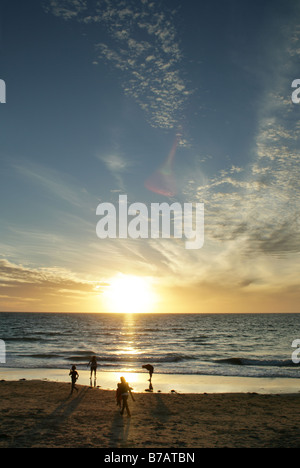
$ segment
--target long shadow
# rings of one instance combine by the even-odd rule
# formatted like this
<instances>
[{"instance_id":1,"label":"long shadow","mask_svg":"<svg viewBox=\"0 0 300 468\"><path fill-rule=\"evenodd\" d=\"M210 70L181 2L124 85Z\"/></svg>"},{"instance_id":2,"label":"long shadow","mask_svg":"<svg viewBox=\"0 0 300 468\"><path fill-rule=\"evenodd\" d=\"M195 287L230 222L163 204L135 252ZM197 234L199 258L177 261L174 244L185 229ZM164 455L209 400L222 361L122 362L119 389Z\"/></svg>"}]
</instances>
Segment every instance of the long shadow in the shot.
<instances>
[{"instance_id":1,"label":"long shadow","mask_svg":"<svg viewBox=\"0 0 300 468\"><path fill-rule=\"evenodd\" d=\"M131 418L125 416L121 416L118 411L116 411L112 424L109 436L109 447L127 447L127 442L130 428Z\"/></svg>"},{"instance_id":2,"label":"long shadow","mask_svg":"<svg viewBox=\"0 0 300 468\"><path fill-rule=\"evenodd\" d=\"M85 387L80 390L75 398L71 395L70 395L51 413L47 418L48 421L52 419L53 419L55 424L58 425L60 424L72 414L83 399L88 390L88 387Z\"/></svg>"},{"instance_id":3,"label":"long shadow","mask_svg":"<svg viewBox=\"0 0 300 468\"><path fill-rule=\"evenodd\" d=\"M28 440L32 443L36 437L41 438L41 431L43 435L43 438L47 439L47 434L60 426L75 410L78 406L84 397L88 390L88 387L85 387L80 390L75 398L71 395L64 399L56 409L51 413L41 420L36 424L23 432L22 434L15 437L11 442L10 447L15 447L18 445L18 441L23 439Z\"/></svg>"},{"instance_id":4,"label":"long shadow","mask_svg":"<svg viewBox=\"0 0 300 468\"><path fill-rule=\"evenodd\" d=\"M160 422L167 422L172 414L172 412L167 406L164 402L162 396L159 394L155 394L155 396L156 406L153 408L152 413Z\"/></svg>"}]
</instances>

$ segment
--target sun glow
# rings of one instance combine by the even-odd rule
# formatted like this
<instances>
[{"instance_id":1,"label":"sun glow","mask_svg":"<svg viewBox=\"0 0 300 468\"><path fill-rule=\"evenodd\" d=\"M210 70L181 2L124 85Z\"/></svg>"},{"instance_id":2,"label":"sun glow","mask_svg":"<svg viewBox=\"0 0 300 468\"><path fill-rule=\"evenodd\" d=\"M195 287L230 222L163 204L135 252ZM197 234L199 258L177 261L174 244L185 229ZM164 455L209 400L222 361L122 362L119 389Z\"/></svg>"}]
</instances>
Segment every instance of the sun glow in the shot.
<instances>
[{"instance_id":1,"label":"sun glow","mask_svg":"<svg viewBox=\"0 0 300 468\"><path fill-rule=\"evenodd\" d=\"M120 274L110 280L110 284L103 293L103 299L105 307L108 312L129 313L144 313L153 312L155 304L157 300L156 295L153 290L151 279L140 277Z\"/></svg>"}]
</instances>

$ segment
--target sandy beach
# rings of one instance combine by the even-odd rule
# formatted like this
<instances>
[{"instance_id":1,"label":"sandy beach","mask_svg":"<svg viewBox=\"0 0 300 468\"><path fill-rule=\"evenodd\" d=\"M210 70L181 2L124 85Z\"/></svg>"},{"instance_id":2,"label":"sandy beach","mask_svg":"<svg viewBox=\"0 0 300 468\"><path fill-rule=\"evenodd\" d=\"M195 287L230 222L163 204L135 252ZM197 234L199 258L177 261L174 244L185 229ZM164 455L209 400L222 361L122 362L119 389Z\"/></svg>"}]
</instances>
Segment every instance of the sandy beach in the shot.
<instances>
[{"instance_id":1,"label":"sandy beach","mask_svg":"<svg viewBox=\"0 0 300 468\"><path fill-rule=\"evenodd\" d=\"M115 392L85 385L78 385L78 393L70 394L70 383L34 380L0 381L0 411L1 415L0 436L0 448L32 448L36 447L53 448L179 448L244 447L253 448L257 447L274 448L280 447L295 448L300 446L300 437L298 429L298 422L300 418L300 394L216 393L195 394L191 393L134 393L135 402L129 399L129 404L132 414L130 418L126 415L121 416L115 400Z\"/></svg>"}]
</instances>

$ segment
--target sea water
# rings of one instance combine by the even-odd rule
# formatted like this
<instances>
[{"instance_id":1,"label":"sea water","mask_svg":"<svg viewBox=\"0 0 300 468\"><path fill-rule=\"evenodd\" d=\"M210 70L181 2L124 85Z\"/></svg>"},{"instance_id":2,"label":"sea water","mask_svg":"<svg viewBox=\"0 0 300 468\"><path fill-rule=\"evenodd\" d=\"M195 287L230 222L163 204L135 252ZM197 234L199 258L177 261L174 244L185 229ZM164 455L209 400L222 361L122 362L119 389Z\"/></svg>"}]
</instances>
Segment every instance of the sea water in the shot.
<instances>
[{"instance_id":1,"label":"sea water","mask_svg":"<svg viewBox=\"0 0 300 468\"><path fill-rule=\"evenodd\" d=\"M6 363L0 363L0 367L32 369L42 368L49 369L69 369L74 363L78 369L86 369L91 356L96 354L100 371L117 372L142 372L142 365L149 363L153 365L157 374L190 374L220 376L255 377L277 377L300 378L300 365L293 362L293 341L300 338L300 315L296 314L96 314L84 313L80 314L50 313L1 313L0 315L0 339L4 341L6 348Z\"/></svg>"}]
</instances>

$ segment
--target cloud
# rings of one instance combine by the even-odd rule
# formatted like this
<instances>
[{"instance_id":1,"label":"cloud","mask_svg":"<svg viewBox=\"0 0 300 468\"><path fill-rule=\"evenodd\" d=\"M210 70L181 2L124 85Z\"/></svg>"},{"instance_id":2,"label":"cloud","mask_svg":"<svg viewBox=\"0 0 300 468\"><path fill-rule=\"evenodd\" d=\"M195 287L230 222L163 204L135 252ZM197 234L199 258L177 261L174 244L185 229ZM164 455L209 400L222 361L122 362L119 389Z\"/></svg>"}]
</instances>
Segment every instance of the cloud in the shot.
<instances>
[{"instance_id":1,"label":"cloud","mask_svg":"<svg viewBox=\"0 0 300 468\"><path fill-rule=\"evenodd\" d=\"M105 59L123 72L122 81L125 94L133 98L146 113L151 125L163 128L177 128L181 122L181 115L188 97L191 93L182 77L181 54L175 28L172 22L172 16L167 16L164 12L158 11L154 3L144 3L143 9L138 2L128 2L129 6L125 10L121 8L122 2L108 2L106 10L102 11L102 20L107 24L113 43L112 47L103 42L96 45L98 57ZM139 39L143 34L147 40Z\"/></svg>"},{"instance_id":2,"label":"cloud","mask_svg":"<svg viewBox=\"0 0 300 468\"><path fill-rule=\"evenodd\" d=\"M282 40L274 53L271 38L271 47L264 72L259 75L265 82L265 91L257 107L257 130L250 153L241 155L241 162L228 167L211 177L204 175L203 165L193 172L184 167L181 176L184 201L205 203L205 241L204 248L191 254L174 240L132 243L132 250L141 252L141 269L147 266L158 276L167 280L192 283L201 287L206 281L211 291L219 285L232 285L242 289L252 290L274 285L280 289L280 282L296 284L299 271L295 259L300 250L299 191L300 170L299 131L299 109L291 101L291 82L299 75L300 27L292 22L281 30ZM175 14L157 2L144 0L136 1L104 0L100 2L93 2L93 8L81 9L69 7L70 14L59 14L67 20L73 10L73 18L85 24L93 23L101 29L101 38L95 45L97 59L118 70L123 91L140 105L152 126L167 129L178 128L191 94L191 90L183 72L184 57L182 53L175 24ZM110 172L119 178L128 168L128 162L117 154L112 156L100 158ZM131 251L126 251L127 242L113 244L111 258L117 258L117 265L130 267Z\"/></svg>"},{"instance_id":3,"label":"cloud","mask_svg":"<svg viewBox=\"0 0 300 468\"><path fill-rule=\"evenodd\" d=\"M280 62L281 66L274 82L267 82L264 95L258 108L257 131L251 151L253 157L240 167L232 166L200 184L192 174L188 174L189 181L184 191L190 201L196 200L205 204L205 230L206 242L218 243L226 248L226 243L235 242L241 256L271 255L277 258L300 252L300 223L299 212L300 192L299 107L291 102L291 83L297 74L298 69L294 60L300 40L299 27L291 24L283 34L281 49L277 51L276 62ZM240 159L245 162L245 154Z\"/></svg>"},{"instance_id":4,"label":"cloud","mask_svg":"<svg viewBox=\"0 0 300 468\"><path fill-rule=\"evenodd\" d=\"M117 152L112 154L100 155L97 156L100 161L103 162L108 170L116 180L118 185L118 190L125 190L125 187L123 179L122 174L126 173L133 165L133 163L127 159Z\"/></svg>"},{"instance_id":5,"label":"cloud","mask_svg":"<svg viewBox=\"0 0 300 468\"><path fill-rule=\"evenodd\" d=\"M185 105L192 92L183 76L182 54L174 21L175 11L162 10L162 6L150 1L138 1L104 0L100 2L93 2L90 8L90 2L72 0L65 2L50 0L47 6L48 11L67 20L73 18L86 24L97 23L106 29L107 40L96 43L95 48L98 60L104 60L121 72L121 84L125 94L135 100L145 113L150 124L155 127L178 130L182 123Z\"/></svg>"},{"instance_id":6,"label":"cloud","mask_svg":"<svg viewBox=\"0 0 300 468\"><path fill-rule=\"evenodd\" d=\"M109 154L111 155L99 156L99 159L105 164L109 171L113 173L121 173L127 171L127 170L131 165L131 163L129 162L119 154Z\"/></svg>"},{"instance_id":7,"label":"cloud","mask_svg":"<svg viewBox=\"0 0 300 468\"><path fill-rule=\"evenodd\" d=\"M87 6L87 1L83 0L49 0L44 2L44 7L47 12L50 12L56 16L61 17L66 20L77 18L82 12L86 10Z\"/></svg>"},{"instance_id":8,"label":"cloud","mask_svg":"<svg viewBox=\"0 0 300 468\"><path fill-rule=\"evenodd\" d=\"M21 288L28 287L50 291L56 290L60 288L85 292L91 291L93 285L89 282L80 280L76 278L76 276L67 270L62 268L35 268L27 267L23 265L19 265L11 262L6 259L0 259L0 274L1 288Z\"/></svg>"},{"instance_id":9,"label":"cloud","mask_svg":"<svg viewBox=\"0 0 300 468\"><path fill-rule=\"evenodd\" d=\"M66 269L57 267L47 268L36 268L10 262L6 259L0 259L0 307L5 307L5 304L11 311L15 306L17 310L22 309L26 310L28 302L36 302L37 310L50 310L53 303L64 308L63 304L66 298L73 299L73 305L80 300L89 300L100 294L107 283L91 281L79 278L77 276Z\"/></svg>"}]
</instances>

